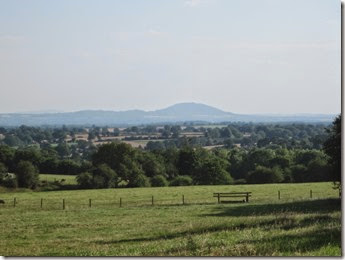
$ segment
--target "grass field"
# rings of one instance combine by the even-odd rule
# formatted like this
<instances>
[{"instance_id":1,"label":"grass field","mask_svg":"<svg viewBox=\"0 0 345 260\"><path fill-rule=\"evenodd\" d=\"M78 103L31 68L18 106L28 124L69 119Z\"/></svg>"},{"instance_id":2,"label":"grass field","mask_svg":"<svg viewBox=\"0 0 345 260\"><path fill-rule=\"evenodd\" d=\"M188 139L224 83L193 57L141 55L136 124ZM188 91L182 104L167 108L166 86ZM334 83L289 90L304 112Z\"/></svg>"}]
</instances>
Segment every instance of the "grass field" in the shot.
<instances>
[{"instance_id":1,"label":"grass field","mask_svg":"<svg viewBox=\"0 0 345 260\"><path fill-rule=\"evenodd\" d=\"M6 201L5 205L0 205L0 228L1 232L0 255L11 256L100 256L126 255L139 256L253 256L341 256L341 207L337 191L332 188L332 183L309 183L307 184L284 184L180 187L120 189L37 192L22 192L0 193L0 198ZM212 192L250 191L254 194L249 203L225 204L216 204L217 199L212 197ZM65 199L65 210L62 209L62 199ZM186 204L182 206L182 194ZM119 203L120 197L123 203L121 209ZM281 197L279 201L277 194L279 190ZM39 206L43 197L43 208ZM13 207L14 196L17 204ZM152 207L152 195L155 200ZM88 199L92 200L90 208ZM312 189L312 198L309 197Z\"/></svg>"},{"instance_id":2,"label":"grass field","mask_svg":"<svg viewBox=\"0 0 345 260\"><path fill-rule=\"evenodd\" d=\"M76 177L75 175L67 175L49 174L40 174L39 178L41 182L42 181L51 182L57 181L62 182L60 181L65 180L63 183L72 185L76 185L77 184Z\"/></svg>"}]
</instances>

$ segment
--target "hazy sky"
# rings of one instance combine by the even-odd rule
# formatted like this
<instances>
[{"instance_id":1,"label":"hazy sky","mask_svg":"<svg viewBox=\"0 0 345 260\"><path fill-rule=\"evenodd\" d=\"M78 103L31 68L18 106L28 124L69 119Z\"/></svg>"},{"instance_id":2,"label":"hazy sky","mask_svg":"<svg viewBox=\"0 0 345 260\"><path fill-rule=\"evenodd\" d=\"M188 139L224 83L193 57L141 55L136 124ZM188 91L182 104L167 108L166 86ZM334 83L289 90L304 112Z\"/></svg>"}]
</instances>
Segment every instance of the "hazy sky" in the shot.
<instances>
[{"instance_id":1,"label":"hazy sky","mask_svg":"<svg viewBox=\"0 0 345 260\"><path fill-rule=\"evenodd\" d=\"M72 111L86 109L103 109L118 110L137 109L152 110L165 107L180 102L201 102L230 112L241 113L340 113L340 38L341 6L339 0L144 0L61 0L57 1L49 0L38 1L30 0L0 0L0 113L25 111L48 110Z\"/></svg>"}]
</instances>

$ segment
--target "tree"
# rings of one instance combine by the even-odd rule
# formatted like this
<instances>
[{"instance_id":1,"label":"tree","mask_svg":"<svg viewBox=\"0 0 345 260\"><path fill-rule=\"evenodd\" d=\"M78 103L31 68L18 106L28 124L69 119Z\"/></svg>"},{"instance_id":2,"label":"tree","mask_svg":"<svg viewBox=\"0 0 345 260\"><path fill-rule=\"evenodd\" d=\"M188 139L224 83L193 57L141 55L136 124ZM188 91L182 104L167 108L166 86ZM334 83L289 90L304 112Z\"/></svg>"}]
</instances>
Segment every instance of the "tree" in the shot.
<instances>
[{"instance_id":1,"label":"tree","mask_svg":"<svg viewBox=\"0 0 345 260\"><path fill-rule=\"evenodd\" d=\"M94 186L94 188L110 188L117 187L118 185L118 177L115 171L111 169L108 165L104 164L102 164L93 170Z\"/></svg>"},{"instance_id":2,"label":"tree","mask_svg":"<svg viewBox=\"0 0 345 260\"><path fill-rule=\"evenodd\" d=\"M138 157L137 153L140 151L133 148L128 144L124 143L110 143L99 146L98 151L92 155L92 159L93 165L97 167L98 165L102 164L106 164L118 174L119 181L123 180L127 182L128 186L132 186L131 182L135 185L137 185L133 183L137 182L137 175L141 174L144 175L144 171L143 171L141 166L138 162Z\"/></svg>"},{"instance_id":3,"label":"tree","mask_svg":"<svg viewBox=\"0 0 345 260\"><path fill-rule=\"evenodd\" d=\"M175 177L170 183L170 186L188 186L192 185L193 180L192 179L190 176L183 175Z\"/></svg>"},{"instance_id":4,"label":"tree","mask_svg":"<svg viewBox=\"0 0 345 260\"><path fill-rule=\"evenodd\" d=\"M35 188L37 185L39 180L39 176L37 168L30 162L28 161L20 161L17 166L16 169L15 173L17 178L18 184L19 187L30 188Z\"/></svg>"},{"instance_id":5,"label":"tree","mask_svg":"<svg viewBox=\"0 0 345 260\"><path fill-rule=\"evenodd\" d=\"M130 182L128 186L131 187L148 187L150 186L150 182L148 177L143 174L140 173L140 174L135 175L131 182Z\"/></svg>"},{"instance_id":6,"label":"tree","mask_svg":"<svg viewBox=\"0 0 345 260\"><path fill-rule=\"evenodd\" d=\"M76 177L76 179L81 189L82 188L93 188L93 177L91 173L89 172L85 172L80 174Z\"/></svg>"},{"instance_id":7,"label":"tree","mask_svg":"<svg viewBox=\"0 0 345 260\"><path fill-rule=\"evenodd\" d=\"M169 183L168 182L164 176L160 175L157 175L151 178L151 185L154 187L163 187L168 186Z\"/></svg>"},{"instance_id":8,"label":"tree","mask_svg":"<svg viewBox=\"0 0 345 260\"><path fill-rule=\"evenodd\" d=\"M66 143L60 143L55 149L60 157L61 159L69 157L70 153L71 153L71 151L69 147Z\"/></svg>"},{"instance_id":9,"label":"tree","mask_svg":"<svg viewBox=\"0 0 345 260\"><path fill-rule=\"evenodd\" d=\"M331 167L331 176L334 182L341 182L341 115L340 113L334 120L331 128L327 130L327 131L329 135L328 139L325 141L323 149L328 156L330 157L329 162L329 163Z\"/></svg>"},{"instance_id":10,"label":"tree","mask_svg":"<svg viewBox=\"0 0 345 260\"><path fill-rule=\"evenodd\" d=\"M190 146L186 146L180 150L177 163L177 167L179 171L180 174L183 174L193 176L195 172L195 171L198 167L200 162L197 155L196 151L192 148Z\"/></svg>"},{"instance_id":11,"label":"tree","mask_svg":"<svg viewBox=\"0 0 345 260\"><path fill-rule=\"evenodd\" d=\"M228 162L225 160L213 155L209 157L209 158L205 160L197 171L197 174L194 179L195 183L201 185L214 185L229 184L233 182L233 180L229 173L226 170L228 166Z\"/></svg>"},{"instance_id":12,"label":"tree","mask_svg":"<svg viewBox=\"0 0 345 260\"><path fill-rule=\"evenodd\" d=\"M247 179L248 183L256 184L271 183L277 183L282 182L284 178L282 172L282 171L279 167L269 168L262 166L258 165L253 171L249 172L248 177Z\"/></svg>"},{"instance_id":13,"label":"tree","mask_svg":"<svg viewBox=\"0 0 345 260\"><path fill-rule=\"evenodd\" d=\"M30 147L28 147L24 149L20 149L16 150L13 161L16 166L20 161L28 161L32 163L37 168L42 160L42 158L40 150Z\"/></svg>"},{"instance_id":14,"label":"tree","mask_svg":"<svg viewBox=\"0 0 345 260\"><path fill-rule=\"evenodd\" d=\"M10 168L12 164L13 159L15 152L16 151L12 148L6 145L0 145L0 162L4 163L8 168Z\"/></svg>"},{"instance_id":15,"label":"tree","mask_svg":"<svg viewBox=\"0 0 345 260\"><path fill-rule=\"evenodd\" d=\"M165 170L164 165L153 153L147 152L142 152L140 156L139 161L141 164L146 176L151 177L158 175L165 175Z\"/></svg>"}]
</instances>

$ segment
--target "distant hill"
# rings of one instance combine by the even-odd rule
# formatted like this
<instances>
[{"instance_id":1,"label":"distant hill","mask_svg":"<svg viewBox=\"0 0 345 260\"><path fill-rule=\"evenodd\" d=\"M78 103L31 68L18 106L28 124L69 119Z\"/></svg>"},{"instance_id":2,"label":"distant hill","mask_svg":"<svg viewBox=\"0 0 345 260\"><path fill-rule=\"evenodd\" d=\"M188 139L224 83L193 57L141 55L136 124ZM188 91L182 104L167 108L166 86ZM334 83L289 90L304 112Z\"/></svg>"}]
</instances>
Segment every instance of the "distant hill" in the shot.
<instances>
[{"instance_id":1,"label":"distant hill","mask_svg":"<svg viewBox=\"0 0 345 260\"><path fill-rule=\"evenodd\" d=\"M151 113L155 115L168 116L184 117L189 116L223 116L232 114L233 113L223 111L214 107L209 106L204 104L194 103L180 103L171 106L164 109L157 110L149 113Z\"/></svg>"},{"instance_id":2,"label":"distant hill","mask_svg":"<svg viewBox=\"0 0 345 260\"><path fill-rule=\"evenodd\" d=\"M101 126L105 125L112 126L134 125L156 123L167 123L199 121L215 123L220 122L311 122L331 122L336 115L320 114L280 115L252 115L236 114L220 110L220 109L203 104L195 103L180 103L163 109L152 111L135 110L121 111L86 110L75 112L45 113L14 113L0 114L0 126L10 126L29 125L34 126L45 125L49 126L70 125L96 125Z\"/></svg>"}]
</instances>

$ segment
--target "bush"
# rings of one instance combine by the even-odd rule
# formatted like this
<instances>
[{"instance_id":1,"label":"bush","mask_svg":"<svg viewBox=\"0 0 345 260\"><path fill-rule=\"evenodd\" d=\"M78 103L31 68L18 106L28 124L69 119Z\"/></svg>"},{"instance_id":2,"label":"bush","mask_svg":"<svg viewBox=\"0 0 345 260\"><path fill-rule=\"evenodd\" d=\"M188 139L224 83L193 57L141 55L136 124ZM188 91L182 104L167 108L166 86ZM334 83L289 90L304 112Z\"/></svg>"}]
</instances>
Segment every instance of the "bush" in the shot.
<instances>
[{"instance_id":1,"label":"bush","mask_svg":"<svg viewBox=\"0 0 345 260\"><path fill-rule=\"evenodd\" d=\"M134 178L130 184L129 187L150 187L150 182L148 177L143 174L138 174L138 175L134 177Z\"/></svg>"},{"instance_id":2,"label":"bush","mask_svg":"<svg viewBox=\"0 0 345 260\"><path fill-rule=\"evenodd\" d=\"M88 172L85 172L80 174L76 177L78 184L79 184L80 188L93 188L93 178L92 174Z\"/></svg>"},{"instance_id":3,"label":"bush","mask_svg":"<svg viewBox=\"0 0 345 260\"><path fill-rule=\"evenodd\" d=\"M112 188L117 186L118 181L118 177L115 171L111 169L108 165L104 164L102 164L92 171L93 175L94 188Z\"/></svg>"},{"instance_id":4,"label":"bush","mask_svg":"<svg viewBox=\"0 0 345 260\"><path fill-rule=\"evenodd\" d=\"M160 175L157 175L151 178L151 185L154 187L163 187L168 186L168 182L164 176Z\"/></svg>"},{"instance_id":5,"label":"bush","mask_svg":"<svg viewBox=\"0 0 345 260\"><path fill-rule=\"evenodd\" d=\"M248 179L247 178L248 183L254 184L273 183L277 183L282 182L284 178L282 172L282 171L279 167L269 168L262 166L257 166L254 171L249 172Z\"/></svg>"},{"instance_id":6,"label":"bush","mask_svg":"<svg viewBox=\"0 0 345 260\"><path fill-rule=\"evenodd\" d=\"M308 172L307 171L307 167L303 165L299 164L296 164L298 165L295 165L290 168L291 174L292 177L294 182L304 182L306 181Z\"/></svg>"},{"instance_id":7,"label":"bush","mask_svg":"<svg viewBox=\"0 0 345 260\"><path fill-rule=\"evenodd\" d=\"M238 180L234 180L233 184L246 184L247 183L246 179L236 179Z\"/></svg>"},{"instance_id":8,"label":"bush","mask_svg":"<svg viewBox=\"0 0 345 260\"><path fill-rule=\"evenodd\" d=\"M17 180L15 175L13 174L8 173L4 174L1 174L1 177L0 184L4 186L4 187L11 188L17 188L18 186Z\"/></svg>"},{"instance_id":9,"label":"bush","mask_svg":"<svg viewBox=\"0 0 345 260\"><path fill-rule=\"evenodd\" d=\"M35 188L37 185L39 181L39 176L37 168L30 162L28 161L20 161L17 166L16 169L15 173L17 178L18 184L19 187L30 188Z\"/></svg>"},{"instance_id":10,"label":"bush","mask_svg":"<svg viewBox=\"0 0 345 260\"><path fill-rule=\"evenodd\" d=\"M170 182L170 186L188 186L192 185L192 178L190 176L184 175L185 176L181 175L182 176L178 176L175 178Z\"/></svg>"}]
</instances>

